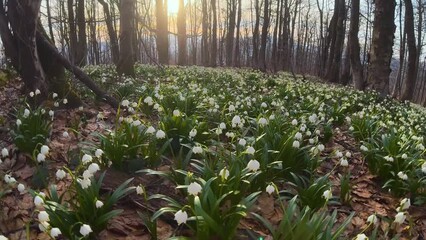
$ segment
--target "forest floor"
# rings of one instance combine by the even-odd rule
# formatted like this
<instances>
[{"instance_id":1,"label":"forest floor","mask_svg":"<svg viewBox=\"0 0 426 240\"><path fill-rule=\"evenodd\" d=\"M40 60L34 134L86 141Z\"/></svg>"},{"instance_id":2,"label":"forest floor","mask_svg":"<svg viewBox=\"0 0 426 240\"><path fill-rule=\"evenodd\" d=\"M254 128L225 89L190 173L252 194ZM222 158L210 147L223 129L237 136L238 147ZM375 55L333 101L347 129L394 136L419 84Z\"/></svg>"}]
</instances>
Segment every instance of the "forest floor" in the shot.
<instances>
[{"instance_id":1,"label":"forest floor","mask_svg":"<svg viewBox=\"0 0 426 240\"><path fill-rule=\"evenodd\" d=\"M348 131L347 126L342 126L336 129L332 139L326 144L326 149L322 154L325 158L318 172L328 173L339 163L337 158L329 157L330 153L338 149L342 152L350 151L352 155L350 167L352 188L350 192L350 202L346 205L333 205L329 206L330 211L337 209L339 222L343 222L351 212L356 212L345 232L347 239L353 238L367 227L366 219L372 214L376 214L386 218L393 219L400 200L383 190L379 181L369 172L358 145ZM93 134L102 132L113 127L117 111L105 104L95 104L89 101L83 110L73 109L61 109L56 111L49 143L51 164L49 164L50 176L54 176L57 169L68 165L73 151L78 149L79 141L96 141ZM35 170L31 163L31 156L22 154L14 147L12 138L9 132L15 120L13 113L21 93L21 82L14 79L0 87L0 146L12 149L11 153L12 157L0 164L0 171L6 172L13 171L17 180L27 186L31 186L31 178ZM38 224L33 221L35 217L35 208L31 194L27 190L22 193L12 191L4 195L0 200L0 233L12 239L50 239L48 235L39 231ZM134 193L117 203L116 208L124 209L123 213L109 222L107 229L101 232L98 239L150 239L150 236L138 212L153 212L165 204L161 201L148 203L139 195ZM131 185L144 184L147 193L162 193L168 195L174 195L179 198L175 188L169 181L156 176L143 176L130 174L108 169L102 187L103 191L107 192L115 188L127 179L134 177ZM402 226L394 231L401 233L401 239L426 239L426 207L411 206L409 210L413 227ZM282 217L282 213L277 206L275 199L264 192L258 199L253 210L274 223L279 222ZM158 223L158 233L159 239L167 239L178 231L185 236L186 227L178 226L171 216L165 215ZM242 235L241 239L252 239L245 231L248 229L268 239L268 232L264 227L259 225L248 216L239 224L239 231ZM86 119L86 125L80 125L78 138L73 132L68 138L63 137L62 132L79 122L83 115ZM59 192L70 184L70 179L58 182L51 178L52 184L56 184ZM340 175L337 170L329 177L334 186L340 186ZM381 220L379 228L383 231L388 231L391 223ZM97 116L100 111L106 117L99 122ZM158 168L166 171L170 166L166 164ZM333 195L339 195L339 188L333 188ZM0 187L6 184L1 180ZM31 234L27 237L27 232Z\"/></svg>"}]
</instances>

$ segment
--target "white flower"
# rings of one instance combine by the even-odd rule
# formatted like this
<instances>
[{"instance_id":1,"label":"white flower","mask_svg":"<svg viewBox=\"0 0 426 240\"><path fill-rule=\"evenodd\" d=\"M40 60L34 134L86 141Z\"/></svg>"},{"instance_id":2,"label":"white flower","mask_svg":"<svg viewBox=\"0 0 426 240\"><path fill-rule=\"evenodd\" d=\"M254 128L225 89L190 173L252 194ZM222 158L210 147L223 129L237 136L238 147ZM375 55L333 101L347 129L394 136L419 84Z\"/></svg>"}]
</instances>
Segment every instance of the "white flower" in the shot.
<instances>
[{"instance_id":1,"label":"white flower","mask_svg":"<svg viewBox=\"0 0 426 240\"><path fill-rule=\"evenodd\" d=\"M291 123L291 124L295 126L296 124L297 126L298 122L296 119L293 119Z\"/></svg>"},{"instance_id":2,"label":"white flower","mask_svg":"<svg viewBox=\"0 0 426 240\"><path fill-rule=\"evenodd\" d=\"M219 175L225 179L227 179L228 178L230 174L229 170L228 170L225 168L223 169L219 172Z\"/></svg>"},{"instance_id":3,"label":"white flower","mask_svg":"<svg viewBox=\"0 0 426 240\"><path fill-rule=\"evenodd\" d=\"M8 240L8 238L4 237L6 236L0 235L0 240Z\"/></svg>"},{"instance_id":4,"label":"white flower","mask_svg":"<svg viewBox=\"0 0 426 240\"><path fill-rule=\"evenodd\" d=\"M34 92L32 90L29 94L30 97L34 97Z\"/></svg>"},{"instance_id":5,"label":"white flower","mask_svg":"<svg viewBox=\"0 0 426 240\"><path fill-rule=\"evenodd\" d=\"M37 195L36 197L35 195L34 202L34 203L36 207L40 207L44 202L43 198Z\"/></svg>"},{"instance_id":6,"label":"white flower","mask_svg":"<svg viewBox=\"0 0 426 240\"><path fill-rule=\"evenodd\" d=\"M190 139L191 138L194 138L197 134L197 130L196 129L192 129L189 134Z\"/></svg>"},{"instance_id":7,"label":"white flower","mask_svg":"<svg viewBox=\"0 0 426 240\"><path fill-rule=\"evenodd\" d=\"M57 93L53 93L52 96L53 100L54 99L59 96L58 95Z\"/></svg>"},{"instance_id":8,"label":"white flower","mask_svg":"<svg viewBox=\"0 0 426 240\"><path fill-rule=\"evenodd\" d=\"M332 193L330 189L325 191L324 191L323 195L322 195L324 199L328 200L327 201L332 198Z\"/></svg>"},{"instance_id":9,"label":"white flower","mask_svg":"<svg viewBox=\"0 0 426 240\"><path fill-rule=\"evenodd\" d=\"M96 163L91 163L88 168L88 170L91 174L95 174L96 172L100 170L100 168L98 164Z\"/></svg>"},{"instance_id":10,"label":"white flower","mask_svg":"<svg viewBox=\"0 0 426 240\"><path fill-rule=\"evenodd\" d=\"M300 146L300 142L296 140L295 140L292 145L294 149L295 148L299 148Z\"/></svg>"},{"instance_id":11,"label":"white flower","mask_svg":"<svg viewBox=\"0 0 426 240\"><path fill-rule=\"evenodd\" d=\"M295 139L300 140L301 140L303 136L302 135L300 132L297 132L295 135Z\"/></svg>"},{"instance_id":12,"label":"white flower","mask_svg":"<svg viewBox=\"0 0 426 240\"><path fill-rule=\"evenodd\" d=\"M400 179L404 180L408 180L408 178L407 174L406 174L401 171L400 172L399 171L397 175Z\"/></svg>"},{"instance_id":13,"label":"white flower","mask_svg":"<svg viewBox=\"0 0 426 240\"><path fill-rule=\"evenodd\" d=\"M266 188L266 192L270 195L275 191L275 189L273 185L271 184L269 184Z\"/></svg>"},{"instance_id":14,"label":"white flower","mask_svg":"<svg viewBox=\"0 0 426 240\"><path fill-rule=\"evenodd\" d=\"M233 127L235 127L237 125L241 124L241 118L237 115L233 117L232 122Z\"/></svg>"},{"instance_id":15,"label":"white flower","mask_svg":"<svg viewBox=\"0 0 426 240\"><path fill-rule=\"evenodd\" d=\"M69 137L69 133L66 131L64 131L62 135L64 138L68 138Z\"/></svg>"},{"instance_id":16,"label":"white flower","mask_svg":"<svg viewBox=\"0 0 426 240\"><path fill-rule=\"evenodd\" d=\"M95 156L98 158L100 158L104 152L103 151L102 149L97 149L95 152Z\"/></svg>"},{"instance_id":17,"label":"white flower","mask_svg":"<svg viewBox=\"0 0 426 240\"><path fill-rule=\"evenodd\" d=\"M35 95L37 95L41 94L41 91L38 89L35 90Z\"/></svg>"},{"instance_id":18,"label":"white flower","mask_svg":"<svg viewBox=\"0 0 426 240\"><path fill-rule=\"evenodd\" d=\"M69 101L65 98L64 100L63 98L63 104L67 104L68 102Z\"/></svg>"},{"instance_id":19,"label":"white flower","mask_svg":"<svg viewBox=\"0 0 426 240\"><path fill-rule=\"evenodd\" d=\"M155 128L151 126L147 128L146 133L149 134L153 134L155 132Z\"/></svg>"},{"instance_id":20,"label":"white flower","mask_svg":"<svg viewBox=\"0 0 426 240\"><path fill-rule=\"evenodd\" d=\"M80 185L81 185L82 189L86 189L91 186L91 182L90 178L82 178L84 179L79 179L77 180Z\"/></svg>"},{"instance_id":21,"label":"white flower","mask_svg":"<svg viewBox=\"0 0 426 240\"><path fill-rule=\"evenodd\" d=\"M164 131L160 130L158 130L156 134L156 138L159 139L164 139L166 135Z\"/></svg>"},{"instance_id":22,"label":"white flower","mask_svg":"<svg viewBox=\"0 0 426 240\"><path fill-rule=\"evenodd\" d=\"M88 170L86 170L82 173L84 174L82 175L84 179L88 179L92 177L94 175Z\"/></svg>"},{"instance_id":23,"label":"white flower","mask_svg":"<svg viewBox=\"0 0 426 240\"><path fill-rule=\"evenodd\" d=\"M325 146L323 144L319 144L317 147L320 152L324 151L325 150Z\"/></svg>"},{"instance_id":24,"label":"white flower","mask_svg":"<svg viewBox=\"0 0 426 240\"><path fill-rule=\"evenodd\" d=\"M355 239L356 240L368 240L368 238L365 234L361 233L363 234L358 234Z\"/></svg>"},{"instance_id":25,"label":"white flower","mask_svg":"<svg viewBox=\"0 0 426 240\"><path fill-rule=\"evenodd\" d=\"M385 156L384 159L389 162L394 162L394 158L390 156Z\"/></svg>"},{"instance_id":26,"label":"white flower","mask_svg":"<svg viewBox=\"0 0 426 240\"><path fill-rule=\"evenodd\" d=\"M44 155L48 155L50 149L49 148L47 145L43 145L40 150L40 154L41 153Z\"/></svg>"},{"instance_id":27,"label":"white flower","mask_svg":"<svg viewBox=\"0 0 426 240\"><path fill-rule=\"evenodd\" d=\"M239 145L244 146L246 145L247 141L243 138L241 138L238 142Z\"/></svg>"},{"instance_id":28,"label":"white flower","mask_svg":"<svg viewBox=\"0 0 426 240\"><path fill-rule=\"evenodd\" d=\"M92 231L91 227L89 225L85 224L83 224L80 229L80 235L81 233L84 237L85 236L89 235Z\"/></svg>"},{"instance_id":29,"label":"white flower","mask_svg":"<svg viewBox=\"0 0 426 240\"><path fill-rule=\"evenodd\" d=\"M97 208L101 208L104 204L102 201L98 200L95 202L96 209Z\"/></svg>"},{"instance_id":30,"label":"white flower","mask_svg":"<svg viewBox=\"0 0 426 240\"><path fill-rule=\"evenodd\" d=\"M55 102L54 105L56 107L60 106L59 105L59 102Z\"/></svg>"},{"instance_id":31,"label":"white flower","mask_svg":"<svg viewBox=\"0 0 426 240\"><path fill-rule=\"evenodd\" d=\"M17 119L16 122L17 127L19 127L22 123L23 122L19 119Z\"/></svg>"},{"instance_id":32,"label":"white flower","mask_svg":"<svg viewBox=\"0 0 426 240\"><path fill-rule=\"evenodd\" d=\"M408 209L411 205L410 199L409 198L405 198L401 200L400 205L401 206L400 210L403 211Z\"/></svg>"},{"instance_id":33,"label":"white flower","mask_svg":"<svg viewBox=\"0 0 426 240\"><path fill-rule=\"evenodd\" d=\"M370 215L367 219L367 223L374 224L376 224L378 220L376 215L374 214Z\"/></svg>"},{"instance_id":34,"label":"white flower","mask_svg":"<svg viewBox=\"0 0 426 240\"><path fill-rule=\"evenodd\" d=\"M262 102L261 105L262 108L266 108L267 106L268 105L264 102Z\"/></svg>"},{"instance_id":35,"label":"white flower","mask_svg":"<svg viewBox=\"0 0 426 240\"><path fill-rule=\"evenodd\" d=\"M91 155L87 154L84 154L81 161L82 161L83 164L88 164L86 163L92 162L93 159Z\"/></svg>"},{"instance_id":36,"label":"white flower","mask_svg":"<svg viewBox=\"0 0 426 240\"><path fill-rule=\"evenodd\" d=\"M9 156L9 152L7 148L3 148L1 152L2 157L4 158Z\"/></svg>"},{"instance_id":37,"label":"white flower","mask_svg":"<svg viewBox=\"0 0 426 240\"><path fill-rule=\"evenodd\" d=\"M422 172L426 174L426 162L424 162L421 167L422 168Z\"/></svg>"},{"instance_id":38,"label":"white flower","mask_svg":"<svg viewBox=\"0 0 426 240\"><path fill-rule=\"evenodd\" d=\"M260 118L258 122L258 123L260 126L264 126L268 124L266 123L268 123L266 118Z\"/></svg>"},{"instance_id":39,"label":"white flower","mask_svg":"<svg viewBox=\"0 0 426 240\"><path fill-rule=\"evenodd\" d=\"M129 100L123 100L121 103L122 106L124 107L128 107L130 103Z\"/></svg>"},{"instance_id":40,"label":"white flower","mask_svg":"<svg viewBox=\"0 0 426 240\"><path fill-rule=\"evenodd\" d=\"M201 192L202 188L201 185L196 182L192 182L191 185L190 183L187 189L189 194L196 196L197 195Z\"/></svg>"},{"instance_id":41,"label":"white flower","mask_svg":"<svg viewBox=\"0 0 426 240\"><path fill-rule=\"evenodd\" d=\"M173 111L173 116L177 117L181 115L180 111L176 109L176 110Z\"/></svg>"},{"instance_id":42,"label":"white flower","mask_svg":"<svg viewBox=\"0 0 426 240\"><path fill-rule=\"evenodd\" d=\"M133 126L140 126L142 124L140 120L137 120L133 122L132 125Z\"/></svg>"},{"instance_id":43,"label":"white flower","mask_svg":"<svg viewBox=\"0 0 426 240\"><path fill-rule=\"evenodd\" d=\"M63 179L66 175L66 172L64 170L60 169L56 171L56 175L55 173L57 179L59 180Z\"/></svg>"},{"instance_id":44,"label":"white flower","mask_svg":"<svg viewBox=\"0 0 426 240\"><path fill-rule=\"evenodd\" d=\"M47 231L49 229L50 225L49 223L45 221L46 222L40 222L38 226L39 226L40 231L43 232Z\"/></svg>"},{"instance_id":45,"label":"white flower","mask_svg":"<svg viewBox=\"0 0 426 240\"><path fill-rule=\"evenodd\" d=\"M136 187L136 193L139 195L143 195L144 193L144 188L140 185Z\"/></svg>"},{"instance_id":46,"label":"white flower","mask_svg":"<svg viewBox=\"0 0 426 240\"><path fill-rule=\"evenodd\" d=\"M50 231L50 236L53 238L55 238L62 234L59 228L52 228Z\"/></svg>"},{"instance_id":47,"label":"white flower","mask_svg":"<svg viewBox=\"0 0 426 240\"><path fill-rule=\"evenodd\" d=\"M146 97L144 100L144 103L146 103L150 106L152 106L154 103L152 97L148 97L150 96Z\"/></svg>"},{"instance_id":48,"label":"white flower","mask_svg":"<svg viewBox=\"0 0 426 240\"><path fill-rule=\"evenodd\" d=\"M256 160L250 160L247 165L247 168L252 171L257 171L260 167L260 163Z\"/></svg>"},{"instance_id":49,"label":"white flower","mask_svg":"<svg viewBox=\"0 0 426 240\"><path fill-rule=\"evenodd\" d=\"M26 118L30 115L30 110L29 109L25 109L24 112L23 117Z\"/></svg>"},{"instance_id":50,"label":"white flower","mask_svg":"<svg viewBox=\"0 0 426 240\"><path fill-rule=\"evenodd\" d=\"M348 167L348 160L345 158L341 158L340 165L344 167Z\"/></svg>"},{"instance_id":51,"label":"white flower","mask_svg":"<svg viewBox=\"0 0 426 240\"><path fill-rule=\"evenodd\" d=\"M360 148L362 152L363 150L364 152L368 151L368 148L366 146L362 145L361 146Z\"/></svg>"},{"instance_id":52,"label":"white flower","mask_svg":"<svg viewBox=\"0 0 426 240\"><path fill-rule=\"evenodd\" d=\"M54 114L54 112L55 111L51 110L48 112L49 116L53 118Z\"/></svg>"},{"instance_id":53,"label":"white flower","mask_svg":"<svg viewBox=\"0 0 426 240\"><path fill-rule=\"evenodd\" d=\"M250 146L246 149L246 153L252 155L254 155L255 151L255 149L251 146Z\"/></svg>"},{"instance_id":54,"label":"white flower","mask_svg":"<svg viewBox=\"0 0 426 240\"><path fill-rule=\"evenodd\" d=\"M38 215L38 220L41 222L46 222L50 221L48 213L45 211L40 211Z\"/></svg>"},{"instance_id":55,"label":"white flower","mask_svg":"<svg viewBox=\"0 0 426 240\"><path fill-rule=\"evenodd\" d=\"M222 129L226 129L226 124L222 122L219 124L219 128Z\"/></svg>"},{"instance_id":56,"label":"white flower","mask_svg":"<svg viewBox=\"0 0 426 240\"><path fill-rule=\"evenodd\" d=\"M179 225L183 223L187 223L186 222L188 218L188 214L184 211L180 210L179 211L175 213L174 221L175 220L176 220L178 224Z\"/></svg>"},{"instance_id":57,"label":"white flower","mask_svg":"<svg viewBox=\"0 0 426 240\"><path fill-rule=\"evenodd\" d=\"M228 108L229 111L231 112L235 111L235 106L234 105L230 105Z\"/></svg>"},{"instance_id":58,"label":"white flower","mask_svg":"<svg viewBox=\"0 0 426 240\"><path fill-rule=\"evenodd\" d=\"M192 150L194 154L201 154L203 151L202 147L198 146L194 146Z\"/></svg>"},{"instance_id":59,"label":"white flower","mask_svg":"<svg viewBox=\"0 0 426 240\"><path fill-rule=\"evenodd\" d=\"M40 153L37 155L37 160L39 163L45 161L45 157L46 158L44 154Z\"/></svg>"},{"instance_id":60,"label":"white flower","mask_svg":"<svg viewBox=\"0 0 426 240\"><path fill-rule=\"evenodd\" d=\"M408 155L404 153L404 155L403 153L401 157L403 158L401 159L407 159L408 157Z\"/></svg>"},{"instance_id":61,"label":"white flower","mask_svg":"<svg viewBox=\"0 0 426 240\"><path fill-rule=\"evenodd\" d=\"M398 212L395 217L395 218L394 222L398 224L401 224L405 221L406 217L404 213L405 212Z\"/></svg>"},{"instance_id":62,"label":"white flower","mask_svg":"<svg viewBox=\"0 0 426 240\"><path fill-rule=\"evenodd\" d=\"M347 151L349 152L346 152L345 156L348 158L351 158L352 155L351 152Z\"/></svg>"},{"instance_id":63,"label":"white flower","mask_svg":"<svg viewBox=\"0 0 426 240\"><path fill-rule=\"evenodd\" d=\"M20 193L23 193L25 189L25 186L21 183L19 184L18 184L17 188Z\"/></svg>"}]
</instances>

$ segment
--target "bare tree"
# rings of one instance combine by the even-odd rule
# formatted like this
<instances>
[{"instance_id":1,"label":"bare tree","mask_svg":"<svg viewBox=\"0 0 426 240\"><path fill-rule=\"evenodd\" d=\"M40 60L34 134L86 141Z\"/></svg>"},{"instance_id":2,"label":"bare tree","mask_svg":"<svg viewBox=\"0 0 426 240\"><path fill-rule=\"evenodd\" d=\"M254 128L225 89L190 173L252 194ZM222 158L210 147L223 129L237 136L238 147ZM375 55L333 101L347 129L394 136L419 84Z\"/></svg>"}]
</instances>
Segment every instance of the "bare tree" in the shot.
<instances>
[{"instance_id":1,"label":"bare tree","mask_svg":"<svg viewBox=\"0 0 426 240\"><path fill-rule=\"evenodd\" d=\"M187 50L186 23L186 13L185 9L184 0L179 0L179 7L177 20L178 38L178 49L179 53L178 62L179 65L186 65L187 63Z\"/></svg>"},{"instance_id":2,"label":"bare tree","mask_svg":"<svg viewBox=\"0 0 426 240\"><path fill-rule=\"evenodd\" d=\"M162 64L168 64L169 62L169 54L168 50L169 46L168 35L168 29L167 6L167 0L156 0L156 19L157 25L156 29L157 33L157 39L156 39L158 55L159 63Z\"/></svg>"},{"instance_id":3,"label":"bare tree","mask_svg":"<svg viewBox=\"0 0 426 240\"><path fill-rule=\"evenodd\" d=\"M349 48L349 53L350 61L352 76L353 83L355 88L359 90L363 90L365 85L363 75L363 69L360 58L360 47L358 39L359 26L360 10L360 0L352 0L350 25L349 36L349 42L348 40Z\"/></svg>"},{"instance_id":4,"label":"bare tree","mask_svg":"<svg viewBox=\"0 0 426 240\"><path fill-rule=\"evenodd\" d=\"M117 71L119 74L123 74L131 76L134 76L134 66L135 60L133 56L133 42L132 44L133 38L132 34L134 27L134 15L135 0L121 0L120 5L120 56L119 61L117 67Z\"/></svg>"}]
</instances>

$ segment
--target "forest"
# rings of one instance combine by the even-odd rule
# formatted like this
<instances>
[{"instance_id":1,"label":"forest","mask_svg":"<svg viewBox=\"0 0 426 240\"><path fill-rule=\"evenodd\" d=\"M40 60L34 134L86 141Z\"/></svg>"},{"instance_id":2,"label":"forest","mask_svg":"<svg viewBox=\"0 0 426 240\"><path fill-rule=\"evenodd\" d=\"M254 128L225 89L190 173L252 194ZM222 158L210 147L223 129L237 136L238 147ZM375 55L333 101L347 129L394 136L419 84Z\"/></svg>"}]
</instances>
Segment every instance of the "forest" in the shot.
<instances>
[{"instance_id":1,"label":"forest","mask_svg":"<svg viewBox=\"0 0 426 240\"><path fill-rule=\"evenodd\" d=\"M424 52L426 24L425 0L1 0L0 12L0 239L192 239L231 240L236 239L327 240L426 239L426 56Z\"/></svg>"}]
</instances>

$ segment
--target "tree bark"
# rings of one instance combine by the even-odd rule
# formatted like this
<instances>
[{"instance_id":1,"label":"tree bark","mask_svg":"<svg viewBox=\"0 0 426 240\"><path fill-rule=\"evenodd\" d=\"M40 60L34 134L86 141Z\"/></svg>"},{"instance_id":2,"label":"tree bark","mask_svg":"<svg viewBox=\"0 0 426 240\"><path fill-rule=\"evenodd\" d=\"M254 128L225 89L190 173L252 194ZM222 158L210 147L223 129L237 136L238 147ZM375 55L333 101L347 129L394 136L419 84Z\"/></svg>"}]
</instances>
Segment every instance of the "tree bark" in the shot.
<instances>
[{"instance_id":1,"label":"tree bark","mask_svg":"<svg viewBox=\"0 0 426 240\"><path fill-rule=\"evenodd\" d=\"M332 33L331 37L330 54L328 61L327 71L326 78L329 81L333 83L339 83L339 74L341 66L341 63L345 32L344 26L343 26L345 15L345 0L335 0L335 12L333 18L335 18L335 29L330 29L331 34Z\"/></svg>"},{"instance_id":2,"label":"tree bark","mask_svg":"<svg viewBox=\"0 0 426 240\"><path fill-rule=\"evenodd\" d=\"M169 63L168 40L168 33L167 4L167 0L156 0L156 9L157 35L156 44L157 42L157 47L159 62L161 64L166 65Z\"/></svg>"},{"instance_id":3,"label":"tree bark","mask_svg":"<svg viewBox=\"0 0 426 240\"><path fill-rule=\"evenodd\" d=\"M414 20L413 5L411 0L405 0L405 18L404 23L407 34L408 58L408 68L406 78L404 82L403 93L402 91L401 100L411 100L413 97L414 89L416 81L417 75L417 71L416 67L417 61L417 52L415 36L414 29Z\"/></svg>"},{"instance_id":4,"label":"tree bark","mask_svg":"<svg viewBox=\"0 0 426 240\"><path fill-rule=\"evenodd\" d=\"M104 14L105 16L105 20L109 37L110 39L110 46L111 50L112 60L115 65L117 65L119 60L119 45L116 31L115 30L113 24L113 20L111 16L110 9L107 3L103 0L98 0L98 2L102 5Z\"/></svg>"},{"instance_id":5,"label":"tree bark","mask_svg":"<svg viewBox=\"0 0 426 240\"><path fill-rule=\"evenodd\" d=\"M177 19L178 39L178 52L179 50L178 63L180 65L186 65L187 63L187 47L186 26L186 16L185 9L184 0L179 0L179 7Z\"/></svg>"},{"instance_id":6,"label":"tree bark","mask_svg":"<svg viewBox=\"0 0 426 240\"><path fill-rule=\"evenodd\" d=\"M228 27L226 41L226 66L232 66L233 55L234 43L235 26L236 22L236 0L227 0L228 18Z\"/></svg>"},{"instance_id":7,"label":"tree bark","mask_svg":"<svg viewBox=\"0 0 426 240\"><path fill-rule=\"evenodd\" d=\"M375 0L375 19L374 17L372 40L370 53L369 76L367 82L367 88L378 91L383 96L388 95L389 83L389 76L391 72L390 64L392 57L392 51L394 39L395 24L394 23L395 6L396 4L394 0Z\"/></svg>"},{"instance_id":8,"label":"tree bark","mask_svg":"<svg viewBox=\"0 0 426 240\"><path fill-rule=\"evenodd\" d=\"M262 27L261 44L259 59L259 69L264 72L266 72L267 67L266 64L266 55L267 39L269 24L270 19L269 12L269 0L265 0L264 3L264 12L263 17L264 19Z\"/></svg>"},{"instance_id":9,"label":"tree bark","mask_svg":"<svg viewBox=\"0 0 426 240\"><path fill-rule=\"evenodd\" d=\"M77 0L76 13L76 22L78 29L78 36L76 53L76 57L75 62L76 62L78 66L83 66L87 64L86 57L87 59L87 36L86 29L85 8L85 1L83 0Z\"/></svg>"},{"instance_id":10,"label":"tree bark","mask_svg":"<svg viewBox=\"0 0 426 240\"><path fill-rule=\"evenodd\" d=\"M351 70L352 74L352 78L354 85L355 89L360 90L364 90L364 86L363 69L360 58L360 45L358 39L359 26L360 10L360 0L352 0L351 13L349 36L348 42L349 46L349 53Z\"/></svg>"},{"instance_id":11,"label":"tree bark","mask_svg":"<svg viewBox=\"0 0 426 240\"><path fill-rule=\"evenodd\" d=\"M135 61L133 53L133 43L134 17L134 8L135 0L121 0L120 7L120 56L119 61L117 67L117 72L124 75L133 76L135 75L134 71L134 67Z\"/></svg>"},{"instance_id":12,"label":"tree bark","mask_svg":"<svg viewBox=\"0 0 426 240\"><path fill-rule=\"evenodd\" d=\"M216 67L217 63L217 21L216 4L216 0L211 0L211 6L213 18L212 34L211 45L210 64L210 66L215 67Z\"/></svg>"}]
</instances>

